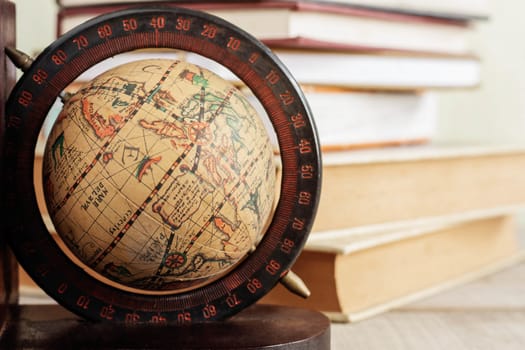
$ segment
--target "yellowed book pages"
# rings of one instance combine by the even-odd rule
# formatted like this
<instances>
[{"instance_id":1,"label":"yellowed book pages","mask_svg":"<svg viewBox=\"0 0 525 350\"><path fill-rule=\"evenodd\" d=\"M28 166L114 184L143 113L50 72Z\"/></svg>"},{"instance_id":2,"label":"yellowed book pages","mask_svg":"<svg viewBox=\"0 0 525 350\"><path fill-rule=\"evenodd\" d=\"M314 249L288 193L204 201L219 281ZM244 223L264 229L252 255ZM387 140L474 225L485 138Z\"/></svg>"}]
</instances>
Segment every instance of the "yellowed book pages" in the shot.
<instances>
[{"instance_id":1,"label":"yellowed book pages","mask_svg":"<svg viewBox=\"0 0 525 350\"><path fill-rule=\"evenodd\" d=\"M293 271L303 279L312 292L308 299L303 299L290 293L279 285L263 298L261 302L275 304L283 304L316 309L326 313L335 321L353 321L365 318L428 295L491 272L516 261L520 254L514 217L510 215L477 220L435 230L420 235L412 236L358 250L347 249L351 253L342 253L338 240L333 240L333 251L328 253L325 245L324 251L304 250L293 267Z\"/></svg>"},{"instance_id":2,"label":"yellowed book pages","mask_svg":"<svg viewBox=\"0 0 525 350\"><path fill-rule=\"evenodd\" d=\"M313 229L313 235L337 230L362 227L378 226L397 223L400 228L407 224L413 225L415 220L421 223L459 215L475 217L485 216L488 212L515 207L522 207L525 203L525 182L520 180L525 166L525 147L521 146L506 147L500 146L448 146L430 145L354 152L341 152L337 154L324 154L323 159L323 177L321 198Z\"/></svg>"}]
</instances>

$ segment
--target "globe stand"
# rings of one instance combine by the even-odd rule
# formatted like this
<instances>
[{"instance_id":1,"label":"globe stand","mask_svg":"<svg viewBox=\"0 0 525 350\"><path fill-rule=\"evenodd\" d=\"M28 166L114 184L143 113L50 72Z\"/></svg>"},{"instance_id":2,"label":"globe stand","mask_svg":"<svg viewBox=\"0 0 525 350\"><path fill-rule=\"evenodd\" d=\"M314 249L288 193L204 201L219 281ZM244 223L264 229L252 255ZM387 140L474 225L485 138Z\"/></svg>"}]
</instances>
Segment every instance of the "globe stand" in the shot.
<instances>
[{"instance_id":1,"label":"globe stand","mask_svg":"<svg viewBox=\"0 0 525 350\"><path fill-rule=\"evenodd\" d=\"M146 325L130 326L102 323L95 323L81 319L57 305L20 305L13 307L12 316L6 326L0 341L0 348L5 349L31 348L46 349L73 348L78 349L128 349L132 348L151 349L306 349L330 349L330 327L329 320L318 312L297 308L255 304L226 321L192 325L187 327L170 327Z\"/></svg>"},{"instance_id":2,"label":"globe stand","mask_svg":"<svg viewBox=\"0 0 525 350\"><path fill-rule=\"evenodd\" d=\"M320 151L311 114L304 97L289 73L267 48L248 34L220 19L195 11L173 8L132 8L99 17L80 26L55 42L32 62L14 49L14 5L7 1L0 0L0 23L9 27L1 31L1 45L24 74L13 89L0 116L0 156L1 210L5 219L1 221L0 254L0 348L138 348L151 349L175 348L198 349L327 349L330 345L329 320L319 312L287 307L258 304L254 303L286 276L304 244L312 226L320 192ZM224 277L197 290L162 297L117 291L71 263L51 238L44 224L32 191L35 138L51 105L62 93L71 80L94 64L121 52L152 47L162 47L195 52L223 64L237 74L259 99L272 120L282 155L282 192L273 220L262 241L245 261ZM15 302L17 293L16 273L6 241L20 263L40 287L62 305L20 305ZM12 72L2 89L2 97L6 96L14 80L12 65L2 56L4 73ZM169 321L164 324L151 324L162 319Z\"/></svg>"}]
</instances>

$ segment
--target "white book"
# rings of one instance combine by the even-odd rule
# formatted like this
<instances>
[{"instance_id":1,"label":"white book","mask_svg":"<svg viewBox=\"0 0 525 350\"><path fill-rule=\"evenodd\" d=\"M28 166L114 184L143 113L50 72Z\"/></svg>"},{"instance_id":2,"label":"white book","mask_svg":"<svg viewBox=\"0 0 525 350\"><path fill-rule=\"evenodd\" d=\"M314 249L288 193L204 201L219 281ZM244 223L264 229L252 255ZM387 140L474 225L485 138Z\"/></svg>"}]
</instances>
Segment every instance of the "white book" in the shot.
<instances>
[{"instance_id":1,"label":"white book","mask_svg":"<svg viewBox=\"0 0 525 350\"><path fill-rule=\"evenodd\" d=\"M466 88L477 87L481 81L481 63L478 58L469 56L456 57L411 55L365 54L360 53L295 50L281 50L275 49L274 53L282 62L293 78L300 84L336 86L347 88L357 88L399 90L411 90L425 88ZM84 81L89 80L109 69L132 60L161 58L185 60L211 70L223 78L235 82L239 82L239 78L226 68L215 61L206 58L197 54L167 49L165 50L141 50L120 54L99 63L82 74L78 79Z\"/></svg>"},{"instance_id":2,"label":"white book","mask_svg":"<svg viewBox=\"0 0 525 350\"><path fill-rule=\"evenodd\" d=\"M324 89L307 85L304 89L306 101L310 107L319 138L320 146L323 151L338 151L346 149L358 149L399 145L427 143L433 139L437 131L437 124L439 111L438 104L438 94L430 91L418 93L410 92L398 92L394 93L380 92ZM268 118L262 106L253 95L248 95L250 100L264 121L268 124Z\"/></svg>"}]
</instances>

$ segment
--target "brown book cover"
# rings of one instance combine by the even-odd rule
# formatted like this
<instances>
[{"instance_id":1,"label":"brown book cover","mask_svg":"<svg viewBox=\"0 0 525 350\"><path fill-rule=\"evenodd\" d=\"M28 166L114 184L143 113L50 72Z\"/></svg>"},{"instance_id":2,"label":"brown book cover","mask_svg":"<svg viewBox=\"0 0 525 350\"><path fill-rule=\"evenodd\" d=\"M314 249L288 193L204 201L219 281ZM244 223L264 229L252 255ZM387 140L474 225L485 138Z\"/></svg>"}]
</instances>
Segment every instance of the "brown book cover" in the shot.
<instances>
[{"instance_id":1,"label":"brown book cover","mask_svg":"<svg viewBox=\"0 0 525 350\"><path fill-rule=\"evenodd\" d=\"M0 103L2 107L0 110L0 139L2 139L5 132L5 124L4 107L10 91L14 84L16 77L15 72L15 68L6 56L3 49L7 46L15 47L15 6L12 2L4 0L0 0L0 46L2 50L0 57L0 94ZM9 304L16 302L18 295L17 263L7 245L4 227L0 227L0 236L0 334L8 315ZM3 155L3 145L0 142L0 155ZM3 166L3 156L0 159L0 170ZM6 206L2 195L1 207Z\"/></svg>"}]
</instances>

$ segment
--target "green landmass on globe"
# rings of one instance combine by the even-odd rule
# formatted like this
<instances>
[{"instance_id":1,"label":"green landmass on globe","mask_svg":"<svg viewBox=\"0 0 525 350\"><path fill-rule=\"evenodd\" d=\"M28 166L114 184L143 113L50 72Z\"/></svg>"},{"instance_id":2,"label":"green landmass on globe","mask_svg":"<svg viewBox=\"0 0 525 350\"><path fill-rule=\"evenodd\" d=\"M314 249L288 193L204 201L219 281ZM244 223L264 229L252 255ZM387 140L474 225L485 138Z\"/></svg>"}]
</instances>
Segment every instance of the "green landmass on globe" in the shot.
<instances>
[{"instance_id":1,"label":"green landmass on globe","mask_svg":"<svg viewBox=\"0 0 525 350\"><path fill-rule=\"evenodd\" d=\"M128 287L154 291L175 290L179 287L216 278L242 260L259 242L271 219L275 201L276 175L273 148L264 125L240 90L208 70L186 62L165 60L144 60L128 63L105 72L84 86L67 100L50 133L44 154L43 179L47 208L57 232L69 249L81 262L106 278Z\"/></svg>"}]
</instances>

